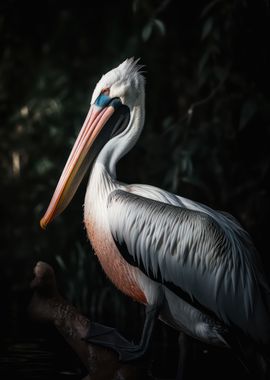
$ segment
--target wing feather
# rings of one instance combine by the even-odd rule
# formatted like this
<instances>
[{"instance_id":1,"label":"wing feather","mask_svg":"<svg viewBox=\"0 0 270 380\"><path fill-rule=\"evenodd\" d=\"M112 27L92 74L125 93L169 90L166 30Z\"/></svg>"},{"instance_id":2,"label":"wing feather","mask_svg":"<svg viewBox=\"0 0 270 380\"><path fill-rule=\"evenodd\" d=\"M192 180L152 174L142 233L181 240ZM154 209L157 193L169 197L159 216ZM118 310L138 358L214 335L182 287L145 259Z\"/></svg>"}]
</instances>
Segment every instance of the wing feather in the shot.
<instances>
[{"instance_id":1,"label":"wing feather","mask_svg":"<svg viewBox=\"0 0 270 380\"><path fill-rule=\"evenodd\" d=\"M128 261L137 266L152 279L189 295L190 301L194 300L227 324L240 328L255 339L263 341L269 338L270 334L269 311L265 301L264 287L261 281L262 275L256 252L247 234L235 220L208 208L200 210L200 204L196 209L193 202L191 209L187 208L184 201L177 205L172 205L150 199L121 190L117 190L110 194L108 201L108 215L111 232L120 250Z\"/></svg>"}]
</instances>

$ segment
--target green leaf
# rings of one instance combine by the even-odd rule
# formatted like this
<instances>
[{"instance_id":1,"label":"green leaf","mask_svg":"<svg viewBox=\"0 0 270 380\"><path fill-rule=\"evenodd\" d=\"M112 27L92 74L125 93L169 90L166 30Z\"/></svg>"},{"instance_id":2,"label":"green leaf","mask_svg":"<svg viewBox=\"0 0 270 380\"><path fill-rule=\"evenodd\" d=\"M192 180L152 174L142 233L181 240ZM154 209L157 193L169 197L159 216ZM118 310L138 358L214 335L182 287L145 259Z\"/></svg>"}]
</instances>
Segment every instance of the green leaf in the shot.
<instances>
[{"instance_id":1,"label":"green leaf","mask_svg":"<svg viewBox=\"0 0 270 380\"><path fill-rule=\"evenodd\" d=\"M149 21L151 22L148 22L145 26L142 31L142 37L143 41L145 41L146 42L150 37L152 33L153 27L153 21Z\"/></svg>"},{"instance_id":2,"label":"green leaf","mask_svg":"<svg viewBox=\"0 0 270 380\"><path fill-rule=\"evenodd\" d=\"M159 31L160 35L164 36L166 33L166 29L164 24L161 20L157 19L153 19L155 20L153 22L158 31Z\"/></svg>"},{"instance_id":3,"label":"green leaf","mask_svg":"<svg viewBox=\"0 0 270 380\"><path fill-rule=\"evenodd\" d=\"M244 104L242 108L240 117L239 126L239 130L243 130L247 125L248 123L252 118L255 114L257 110L257 106L255 102L252 100L247 100Z\"/></svg>"},{"instance_id":4,"label":"green leaf","mask_svg":"<svg viewBox=\"0 0 270 380\"><path fill-rule=\"evenodd\" d=\"M203 18L208 14L215 5L221 1L222 0L215 0L206 5L201 14L200 17Z\"/></svg>"},{"instance_id":5,"label":"green leaf","mask_svg":"<svg viewBox=\"0 0 270 380\"><path fill-rule=\"evenodd\" d=\"M204 24L203 27L201 38L201 40L205 39L210 33L212 29L213 25L213 20L212 18L208 18Z\"/></svg>"},{"instance_id":6,"label":"green leaf","mask_svg":"<svg viewBox=\"0 0 270 380\"><path fill-rule=\"evenodd\" d=\"M134 12L135 14L138 10L139 4L139 0L133 0L132 7L133 14Z\"/></svg>"},{"instance_id":7,"label":"green leaf","mask_svg":"<svg viewBox=\"0 0 270 380\"><path fill-rule=\"evenodd\" d=\"M64 271L67 271L67 268L61 256L57 255L56 258L57 263L58 263L60 268Z\"/></svg>"},{"instance_id":8,"label":"green leaf","mask_svg":"<svg viewBox=\"0 0 270 380\"><path fill-rule=\"evenodd\" d=\"M207 63L209 59L210 55L210 51L208 48L208 51L207 49L201 58L199 62L198 69L198 73L200 76L203 70L204 70L205 66Z\"/></svg>"}]
</instances>

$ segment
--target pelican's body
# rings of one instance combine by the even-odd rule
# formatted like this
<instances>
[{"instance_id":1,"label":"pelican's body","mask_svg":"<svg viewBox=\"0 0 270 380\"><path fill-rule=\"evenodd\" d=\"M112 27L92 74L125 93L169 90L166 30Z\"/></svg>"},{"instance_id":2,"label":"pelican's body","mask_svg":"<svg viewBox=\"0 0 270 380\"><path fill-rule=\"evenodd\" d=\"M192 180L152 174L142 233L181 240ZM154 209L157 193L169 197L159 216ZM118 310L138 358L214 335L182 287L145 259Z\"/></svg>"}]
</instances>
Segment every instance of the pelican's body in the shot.
<instances>
[{"instance_id":1,"label":"pelican's body","mask_svg":"<svg viewBox=\"0 0 270 380\"><path fill-rule=\"evenodd\" d=\"M239 332L260 345L270 343L270 292L263 275L258 255L248 235L234 218L227 214L213 210L208 207L148 185L126 185L116 180L116 165L119 159L134 146L141 132L144 122L144 80L135 61L128 60L102 77L93 94L90 111L72 151L49 207L41 222L43 228L67 206L75 192L81 179L89 165L89 156L93 163L84 203L84 220L88 236L102 266L107 275L117 288L135 300L158 310L158 317L170 325L202 341L221 346L228 346L231 335ZM94 150L94 156L89 155Z\"/></svg>"},{"instance_id":2,"label":"pelican's body","mask_svg":"<svg viewBox=\"0 0 270 380\"><path fill-rule=\"evenodd\" d=\"M254 260L252 245L246 247L240 239L246 239L246 245L251 244L247 235L237 222L228 216L196 203L154 187L141 185L125 185L112 178L103 165L97 159L91 174L84 204L84 221L90 241L105 272L117 288L138 302L145 304L158 304L164 296L163 306L160 310L160 318L175 328L205 342L223 346L227 345L225 337L229 332L231 321L235 323L231 326L241 328L255 340L266 343L269 338L269 318L268 309L264 307L262 296L269 291L255 260L250 268L248 263L242 262L241 252L236 251L237 247L230 247L230 238L251 256L246 260ZM188 283L178 288L190 297L191 303L187 302L186 298L177 294L177 277L185 277L185 273L181 273L181 264L185 272L188 258L181 257L189 253L177 252L177 244L182 243L174 241L180 226L175 223L173 230L168 217L167 223L160 226L148 216L148 231L140 238L144 221L144 199L152 200L154 208L164 204L190 212L201 216L205 215L202 225L194 220L193 233L202 234L201 227L210 223L219 223L225 234L236 234L228 237L228 250L218 255L222 247L216 247L216 258L210 242L200 241L210 249L209 256L202 257L207 253L203 247L193 256L193 273L186 275ZM114 230L118 230L118 235L129 236L130 244L143 245L134 249L141 257L141 261L148 260L148 265L132 264L124 257L115 240ZM163 269L167 269L168 273L163 273L162 278L157 274L150 273L155 266L162 273L158 256L167 254L167 259L162 258ZM207 298L197 307L191 298L199 299L198 293ZM196 270L205 276L205 283L196 279ZM216 304L216 310L212 307L207 314L206 305ZM167 282L175 283L175 292ZM176 250L174 262L170 265L174 258L171 250ZM150 247L155 244L160 247L156 250ZM231 254L239 254L239 258L228 256ZM225 301L228 302L226 312L224 309ZM213 231L206 230L205 233L210 235ZM152 253L152 260L146 257ZM129 201L138 202L133 205ZM251 273L255 269L259 273ZM197 240L195 236L189 239ZM235 252L228 252L234 248ZM210 273L211 266L214 273ZM128 202L129 208L124 204ZM130 212L130 216L124 215ZM190 228L193 222L191 219Z\"/></svg>"}]
</instances>

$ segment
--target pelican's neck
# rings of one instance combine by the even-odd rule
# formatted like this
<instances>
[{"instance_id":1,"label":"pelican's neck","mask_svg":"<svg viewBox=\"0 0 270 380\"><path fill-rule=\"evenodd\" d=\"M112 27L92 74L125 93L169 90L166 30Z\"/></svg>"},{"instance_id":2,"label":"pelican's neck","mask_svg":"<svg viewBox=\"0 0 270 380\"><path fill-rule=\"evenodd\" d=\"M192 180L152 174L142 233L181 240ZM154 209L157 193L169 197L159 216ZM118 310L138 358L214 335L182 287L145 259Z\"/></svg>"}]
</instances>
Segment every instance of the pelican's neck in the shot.
<instances>
[{"instance_id":1,"label":"pelican's neck","mask_svg":"<svg viewBox=\"0 0 270 380\"><path fill-rule=\"evenodd\" d=\"M102 164L110 176L115 179L116 177L116 166L118 161L128 152L129 152L136 143L141 133L143 127L144 121L144 94L141 95L140 103L132 108L130 112L130 118L129 123L125 130L120 134L108 141L101 151L96 161L98 163Z\"/></svg>"}]
</instances>

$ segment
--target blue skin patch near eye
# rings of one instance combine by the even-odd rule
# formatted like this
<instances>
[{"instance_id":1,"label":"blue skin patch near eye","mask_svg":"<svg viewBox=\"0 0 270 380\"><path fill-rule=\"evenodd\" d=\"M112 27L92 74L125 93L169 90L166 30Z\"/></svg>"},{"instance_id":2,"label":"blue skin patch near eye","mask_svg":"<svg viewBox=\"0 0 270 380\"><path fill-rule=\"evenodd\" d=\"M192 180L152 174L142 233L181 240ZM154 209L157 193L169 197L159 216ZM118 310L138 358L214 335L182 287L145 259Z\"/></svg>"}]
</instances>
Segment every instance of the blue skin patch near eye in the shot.
<instances>
[{"instance_id":1,"label":"blue skin patch near eye","mask_svg":"<svg viewBox=\"0 0 270 380\"><path fill-rule=\"evenodd\" d=\"M101 93L98 97L95 102L95 106L96 105L102 108L108 106L109 102L110 104L111 98L103 93Z\"/></svg>"},{"instance_id":2,"label":"blue skin patch near eye","mask_svg":"<svg viewBox=\"0 0 270 380\"><path fill-rule=\"evenodd\" d=\"M95 105L101 108L103 108L110 105L111 106L116 109L117 108L122 104L119 98L113 98L113 99L103 93L101 93L98 97L95 102Z\"/></svg>"}]
</instances>

